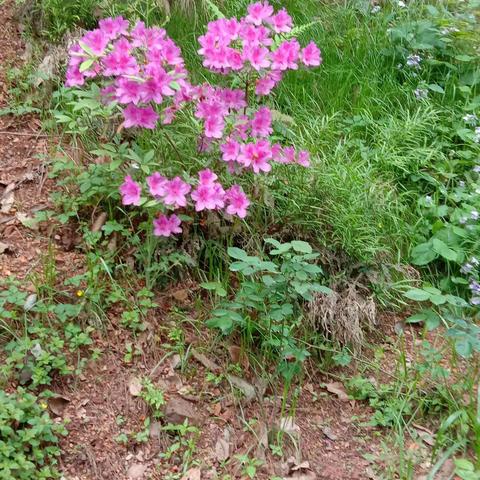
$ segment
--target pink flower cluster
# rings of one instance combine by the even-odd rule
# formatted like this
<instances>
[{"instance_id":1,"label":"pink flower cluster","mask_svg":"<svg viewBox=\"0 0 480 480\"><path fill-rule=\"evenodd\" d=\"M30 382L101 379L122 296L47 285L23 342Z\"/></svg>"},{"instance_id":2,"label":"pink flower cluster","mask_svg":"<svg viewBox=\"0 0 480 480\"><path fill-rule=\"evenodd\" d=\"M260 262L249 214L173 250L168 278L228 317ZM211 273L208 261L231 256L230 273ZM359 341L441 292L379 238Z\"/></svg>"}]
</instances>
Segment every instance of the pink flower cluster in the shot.
<instances>
[{"instance_id":1,"label":"pink flower cluster","mask_svg":"<svg viewBox=\"0 0 480 480\"><path fill-rule=\"evenodd\" d=\"M199 151L215 152L231 173L250 172L257 174L271 172L273 162L310 166L309 152L278 144L273 137L273 113L267 106L261 106L255 110L249 107L250 92L254 89L258 96L267 96L279 82L286 71L318 66L323 62L319 48L312 42L303 48L294 36L292 19L284 9L275 12L272 6L265 0L250 4L246 17L240 18L220 19L209 23L207 32L199 38L201 56L205 67L222 74L236 73L242 88L226 88L209 85L191 85L187 80L187 74L180 50L161 27L147 28L141 20L132 26L122 17L102 19L97 29L86 33L79 42L70 48L70 59L66 76L66 86L83 86L87 79L101 77L104 81L102 93L106 101L115 101L122 107L124 128L136 127L154 129L160 120L163 124L171 124L179 108L190 105L203 130L199 138ZM198 180L188 183L178 176L167 178L156 172L146 178L147 190L163 207L163 212L194 207L194 211L215 210L242 218L246 217L250 201L239 185L224 189L213 171L208 169L198 172ZM174 213L161 213L154 222L154 235L166 237L182 232L181 219ZM127 175L120 187L123 205L141 206L142 186Z\"/></svg>"},{"instance_id":2,"label":"pink flower cluster","mask_svg":"<svg viewBox=\"0 0 480 480\"><path fill-rule=\"evenodd\" d=\"M180 91L186 84L187 74L179 47L166 35L165 29L156 27L148 28L140 20L130 29L129 22L121 17L100 20L98 29L88 32L69 50L70 58L66 76L66 86L82 86L87 78L106 77L107 82L103 92L107 99L116 101L123 106L124 128L139 127L154 129L160 117L154 107L169 99L181 101L182 95ZM171 112L165 108L163 121L168 124L171 120Z\"/></svg>"},{"instance_id":3,"label":"pink flower cluster","mask_svg":"<svg viewBox=\"0 0 480 480\"><path fill-rule=\"evenodd\" d=\"M297 39L292 37L293 21L286 11L282 9L276 13L268 1L259 1L249 6L247 15L239 20L235 18L226 19L222 18L209 23L206 34L198 38L201 47L197 52L203 56L203 65L213 71L223 74L228 74L232 72L244 72L255 75L255 91L258 96L268 95L281 79L284 72L288 70L297 70L300 65L308 67L315 67L320 65L322 61L321 52L314 42L310 42L305 48L301 47Z\"/></svg>"},{"instance_id":4,"label":"pink flower cluster","mask_svg":"<svg viewBox=\"0 0 480 480\"><path fill-rule=\"evenodd\" d=\"M217 180L217 175L209 169L198 172L198 183L192 192L192 186L178 177L169 179L156 172L147 178L148 191L156 200L173 209L177 209L187 207L189 203L188 194L197 212L205 210L224 210L229 214L242 218L246 217L250 201L239 185L234 185L225 191L222 186ZM169 216L161 213L154 223L154 235L167 237L173 234L182 232L181 221L177 215L173 214ZM126 176L120 190L123 205L140 205L142 188L140 184L134 181L130 176Z\"/></svg>"}]
</instances>

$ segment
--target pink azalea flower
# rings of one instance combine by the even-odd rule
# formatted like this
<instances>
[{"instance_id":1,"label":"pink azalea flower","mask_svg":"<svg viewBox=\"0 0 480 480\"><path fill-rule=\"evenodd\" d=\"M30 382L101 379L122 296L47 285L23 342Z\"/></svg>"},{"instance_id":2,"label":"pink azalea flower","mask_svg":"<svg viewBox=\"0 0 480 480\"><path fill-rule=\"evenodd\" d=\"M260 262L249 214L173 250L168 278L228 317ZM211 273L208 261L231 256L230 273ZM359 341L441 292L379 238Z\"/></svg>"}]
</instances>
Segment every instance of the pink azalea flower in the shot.
<instances>
[{"instance_id":1,"label":"pink azalea flower","mask_svg":"<svg viewBox=\"0 0 480 480\"><path fill-rule=\"evenodd\" d=\"M248 45L244 47L243 56L245 60L250 62L251 66L258 71L269 67L271 62L268 58L269 52L267 48L259 46L250 46Z\"/></svg>"},{"instance_id":2,"label":"pink azalea flower","mask_svg":"<svg viewBox=\"0 0 480 480\"><path fill-rule=\"evenodd\" d=\"M300 56L303 63L307 66L319 66L322 62L321 52L317 45L312 41L302 50Z\"/></svg>"},{"instance_id":3,"label":"pink azalea flower","mask_svg":"<svg viewBox=\"0 0 480 480\"><path fill-rule=\"evenodd\" d=\"M269 22L276 33L287 33L291 31L293 24L292 19L285 9L282 9L279 11L268 20L268 24Z\"/></svg>"},{"instance_id":4,"label":"pink azalea flower","mask_svg":"<svg viewBox=\"0 0 480 480\"><path fill-rule=\"evenodd\" d=\"M118 17L114 18L109 18L103 19L99 21L99 28L111 41L121 35L126 35L129 24L129 22L119 15Z\"/></svg>"},{"instance_id":5,"label":"pink azalea flower","mask_svg":"<svg viewBox=\"0 0 480 480\"><path fill-rule=\"evenodd\" d=\"M186 195L190 192L191 186L185 182L178 176L173 179L166 182L164 186L165 190L165 194L164 203L167 205L172 205L176 208L181 207L185 207L187 204Z\"/></svg>"},{"instance_id":6,"label":"pink azalea flower","mask_svg":"<svg viewBox=\"0 0 480 480\"><path fill-rule=\"evenodd\" d=\"M163 41L161 49L163 58L165 63L172 66L183 65L184 61L181 55L181 50L171 39L167 39Z\"/></svg>"},{"instance_id":7,"label":"pink azalea flower","mask_svg":"<svg viewBox=\"0 0 480 480\"><path fill-rule=\"evenodd\" d=\"M132 103L136 105L142 100L142 96L143 90L142 84L136 81L125 78L118 78L116 82L116 97L119 103L126 104Z\"/></svg>"},{"instance_id":8,"label":"pink azalea flower","mask_svg":"<svg viewBox=\"0 0 480 480\"><path fill-rule=\"evenodd\" d=\"M268 21L271 16L274 12L273 7L266 1L262 2L257 2L248 6L247 10L248 14L246 18L246 21L255 25L261 25L263 21Z\"/></svg>"},{"instance_id":9,"label":"pink azalea flower","mask_svg":"<svg viewBox=\"0 0 480 480\"><path fill-rule=\"evenodd\" d=\"M279 81L271 74L267 74L266 76L258 79L256 83L255 93L260 96L265 96L270 94L273 89Z\"/></svg>"},{"instance_id":10,"label":"pink azalea flower","mask_svg":"<svg viewBox=\"0 0 480 480\"><path fill-rule=\"evenodd\" d=\"M142 84L142 97L143 101L148 102L152 100L156 103L160 104L163 100L163 96L172 96L176 93L170 86L173 78L161 67L148 65L145 70L145 72L152 77Z\"/></svg>"},{"instance_id":11,"label":"pink azalea flower","mask_svg":"<svg viewBox=\"0 0 480 480\"><path fill-rule=\"evenodd\" d=\"M297 163L302 166L306 168L310 167L310 153L307 151L303 150L299 152L298 151Z\"/></svg>"},{"instance_id":12,"label":"pink azalea flower","mask_svg":"<svg viewBox=\"0 0 480 480\"><path fill-rule=\"evenodd\" d=\"M251 143L242 145L240 154L239 155L237 161L247 167L251 167L255 173L268 172L271 170L271 166L269 162L272 158L271 148L269 142L264 140L261 140L256 143Z\"/></svg>"},{"instance_id":13,"label":"pink azalea flower","mask_svg":"<svg viewBox=\"0 0 480 480\"><path fill-rule=\"evenodd\" d=\"M99 29L95 29L86 33L82 38L80 42L84 44L94 55L99 56L103 55L107 46L109 42L109 38L103 31Z\"/></svg>"},{"instance_id":14,"label":"pink azalea flower","mask_svg":"<svg viewBox=\"0 0 480 480\"><path fill-rule=\"evenodd\" d=\"M162 118L161 123L164 125L168 125L172 123L175 117L176 111L177 113L177 109L174 105L169 107L165 108L162 113Z\"/></svg>"},{"instance_id":15,"label":"pink azalea flower","mask_svg":"<svg viewBox=\"0 0 480 480\"><path fill-rule=\"evenodd\" d=\"M222 138L225 124L223 117L217 116L210 116L205 119L204 123L205 131L205 136L208 138L215 138L219 139Z\"/></svg>"},{"instance_id":16,"label":"pink azalea flower","mask_svg":"<svg viewBox=\"0 0 480 480\"><path fill-rule=\"evenodd\" d=\"M244 61L241 53L238 51L232 48L227 48L227 51L225 60L227 67L235 71L241 70L244 66Z\"/></svg>"},{"instance_id":17,"label":"pink azalea flower","mask_svg":"<svg viewBox=\"0 0 480 480\"><path fill-rule=\"evenodd\" d=\"M218 209L224 208L225 203L224 202L225 196L225 192L221 184L217 182L213 184L213 188L214 192L213 199L215 203L215 208Z\"/></svg>"},{"instance_id":18,"label":"pink azalea flower","mask_svg":"<svg viewBox=\"0 0 480 480\"><path fill-rule=\"evenodd\" d=\"M199 184L202 185L213 185L217 179L218 177L214 172L209 169L205 169L198 172L199 179Z\"/></svg>"},{"instance_id":19,"label":"pink azalea flower","mask_svg":"<svg viewBox=\"0 0 480 480\"><path fill-rule=\"evenodd\" d=\"M215 192L213 184L200 184L197 189L192 192L191 196L195 203L195 209L197 212L201 211L205 209L212 210L216 208L215 196Z\"/></svg>"},{"instance_id":20,"label":"pink azalea flower","mask_svg":"<svg viewBox=\"0 0 480 480\"><path fill-rule=\"evenodd\" d=\"M283 154L283 150L281 145L277 143L276 143L272 145L271 146L272 160L278 163L282 163Z\"/></svg>"},{"instance_id":21,"label":"pink azalea flower","mask_svg":"<svg viewBox=\"0 0 480 480\"><path fill-rule=\"evenodd\" d=\"M222 101L227 108L235 110L239 110L247 106L245 98L245 94L244 90L238 89L228 89L226 88L219 91Z\"/></svg>"},{"instance_id":22,"label":"pink azalea flower","mask_svg":"<svg viewBox=\"0 0 480 480\"><path fill-rule=\"evenodd\" d=\"M67 69L66 76L66 80L65 85L68 87L80 86L84 85L85 81L85 78L83 74L79 71L79 67L76 65L72 65Z\"/></svg>"},{"instance_id":23,"label":"pink azalea flower","mask_svg":"<svg viewBox=\"0 0 480 480\"><path fill-rule=\"evenodd\" d=\"M134 75L138 73L139 69L136 59L130 54L125 45L125 43L119 43L122 41L119 41L114 48L115 49L103 59L104 73L105 76L127 75Z\"/></svg>"},{"instance_id":24,"label":"pink azalea flower","mask_svg":"<svg viewBox=\"0 0 480 480\"><path fill-rule=\"evenodd\" d=\"M273 131L272 126L272 117L271 112L269 108L264 106L260 108L255 114L251 122L251 135L254 137L266 137L270 135Z\"/></svg>"},{"instance_id":25,"label":"pink azalea flower","mask_svg":"<svg viewBox=\"0 0 480 480\"><path fill-rule=\"evenodd\" d=\"M70 57L69 60L69 66L78 66L84 61L88 59L86 52L81 48L79 44L76 44L69 48L68 53Z\"/></svg>"},{"instance_id":26,"label":"pink azalea flower","mask_svg":"<svg viewBox=\"0 0 480 480\"><path fill-rule=\"evenodd\" d=\"M285 41L281 43L277 50L272 53L272 70L278 70L283 71L288 69L292 69L294 70L298 69L297 60L298 62L300 51L300 46L296 38L289 41Z\"/></svg>"},{"instance_id":27,"label":"pink azalea flower","mask_svg":"<svg viewBox=\"0 0 480 480\"><path fill-rule=\"evenodd\" d=\"M163 214L153 221L154 229L154 235L168 237L172 235L172 233L182 233L182 228L180 227L181 221L177 215L173 214L169 217Z\"/></svg>"},{"instance_id":28,"label":"pink azalea flower","mask_svg":"<svg viewBox=\"0 0 480 480\"><path fill-rule=\"evenodd\" d=\"M240 32L240 36L243 41L242 43L244 47L248 45L251 46L268 46L272 44L271 34L271 30L267 28L262 26L257 27L244 23Z\"/></svg>"},{"instance_id":29,"label":"pink azalea flower","mask_svg":"<svg viewBox=\"0 0 480 480\"><path fill-rule=\"evenodd\" d=\"M158 172L154 172L151 176L147 177L147 183L149 187L150 194L155 197L162 197L166 195L166 191L165 186L168 180Z\"/></svg>"},{"instance_id":30,"label":"pink azalea flower","mask_svg":"<svg viewBox=\"0 0 480 480\"><path fill-rule=\"evenodd\" d=\"M247 209L250 205L250 201L243 191L239 185L234 185L226 191L225 197L228 205L226 210L228 214L236 215L243 219L247 214Z\"/></svg>"},{"instance_id":31,"label":"pink azalea flower","mask_svg":"<svg viewBox=\"0 0 480 480\"><path fill-rule=\"evenodd\" d=\"M140 203L141 190L141 186L133 180L131 176L126 176L123 183L119 189L122 196L122 205L134 205L138 206Z\"/></svg>"},{"instance_id":32,"label":"pink azalea flower","mask_svg":"<svg viewBox=\"0 0 480 480\"><path fill-rule=\"evenodd\" d=\"M228 139L226 143L220 145L220 149L222 153L222 158L225 162L229 162L236 161L240 152L240 144L236 141L232 139Z\"/></svg>"},{"instance_id":33,"label":"pink azalea flower","mask_svg":"<svg viewBox=\"0 0 480 480\"><path fill-rule=\"evenodd\" d=\"M295 162L295 151L294 147L284 147L281 153L279 153L276 157L276 161L279 163L289 164Z\"/></svg>"},{"instance_id":34,"label":"pink azalea flower","mask_svg":"<svg viewBox=\"0 0 480 480\"><path fill-rule=\"evenodd\" d=\"M249 137L248 132L249 134L250 122L248 116L244 115L239 115L236 119L232 132L232 136L237 137L242 140L246 141Z\"/></svg>"},{"instance_id":35,"label":"pink azalea flower","mask_svg":"<svg viewBox=\"0 0 480 480\"><path fill-rule=\"evenodd\" d=\"M123 111L124 119L125 119L123 124L125 128L136 127L143 127L149 129L155 129L158 118L158 114L154 110L152 106L144 107L137 107L133 104L129 104Z\"/></svg>"}]
</instances>

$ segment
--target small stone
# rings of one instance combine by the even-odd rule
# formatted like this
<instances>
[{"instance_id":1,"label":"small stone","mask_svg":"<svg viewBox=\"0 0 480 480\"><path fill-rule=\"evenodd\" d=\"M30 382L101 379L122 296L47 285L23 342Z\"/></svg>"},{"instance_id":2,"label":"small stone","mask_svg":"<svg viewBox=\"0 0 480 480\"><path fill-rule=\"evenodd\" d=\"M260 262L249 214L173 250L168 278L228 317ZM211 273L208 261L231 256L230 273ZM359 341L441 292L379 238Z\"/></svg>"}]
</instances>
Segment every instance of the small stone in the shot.
<instances>
[{"instance_id":1,"label":"small stone","mask_svg":"<svg viewBox=\"0 0 480 480\"><path fill-rule=\"evenodd\" d=\"M198 424L200 420L200 416L193 403L183 399L183 398L174 396L170 399L167 404L165 410L165 419L167 423L178 424L183 424L187 418L191 423Z\"/></svg>"},{"instance_id":2,"label":"small stone","mask_svg":"<svg viewBox=\"0 0 480 480\"><path fill-rule=\"evenodd\" d=\"M128 479L132 480L139 479L143 478L144 474L147 470L147 466L143 464L132 464L129 469L128 468L127 475Z\"/></svg>"}]
</instances>

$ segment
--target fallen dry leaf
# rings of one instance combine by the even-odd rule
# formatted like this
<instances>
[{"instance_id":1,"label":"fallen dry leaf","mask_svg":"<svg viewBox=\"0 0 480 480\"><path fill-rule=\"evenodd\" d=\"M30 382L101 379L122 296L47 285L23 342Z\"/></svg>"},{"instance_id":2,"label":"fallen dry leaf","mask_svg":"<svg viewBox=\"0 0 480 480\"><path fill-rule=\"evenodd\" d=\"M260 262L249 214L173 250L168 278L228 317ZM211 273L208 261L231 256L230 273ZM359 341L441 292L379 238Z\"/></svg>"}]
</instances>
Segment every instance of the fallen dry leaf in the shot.
<instances>
[{"instance_id":1,"label":"fallen dry leaf","mask_svg":"<svg viewBox=\"0 0 480 480\"><path fill-rule=\"evenodd\" d=\"M3 242L0 242L0 254L9 253L13 253L13 251L11 245L8 244Z\"/></svg>"},{"instance_id":2,"label":"fallen dry leaf","mask_svg":"<svg viewBox=\"0 0 480 480\"><path fill-rule=\"evenodd\" d=\"M227 427L223 433L223 435L218 438L215 447L215 454L218 461L222 462L226 460L230 457L230 432Z\"/></svg>"},{"instance_id":3,"label":"fallen dry leaf","mask_svg":"<svg viewBox=\"0 0 480 480\"><path fill-rule=\"evenodd\" d=\"M147 466L143 464L135 464L131 465L127 472L127 477L131 480L141 479L144 475L147 469Z\"/></svg>"},{"instance_id":4,"label":"fallen dry leaf","mask_svg":"<svg viewBox=\"0 0 480 480\"><path fill-rule=\"evenodd\" d=\"M411 426L413 426L417 434L422 441L426 444L432 447L435 443L435 435L430 430L420 425L414 424Z\"/></svg>"},{"instance_id":5,"label":"fallen dry leaf","mask_svg":"<svg viewBox=\"0 0 480 480\"><path fill-rule=\"evenodd\" d=\"M326 388L328 392L332 393L338 396L338 398L342 401L349 401L349 398L345 390L344 385L340 382L330 382L332 383L325 384L325 389Z\"/></svg>"},{"instance_id":6,"label":"fallen dry leaf","mask_svg":"<svg viewBox=\"0 0 480 480\"><path fill-rule=\"evenodd\" d=\"M182 480L201 480L201 469L197 467L195 468L193 468L189 469L181 479Z\"/></svg>"},{"instance_id":7,"label":"fallen dry leaf","mask_svg":"<svg viewBox=\"0 0 480 480\"><path fill-rule=\"evenodd\" d=\"M228 375L227 377L230 383L244 394L246 403L254 399L256 395L255 387L245 380L239 377L232 375Z\"/></svg>"},{"instance_id":8,"label":"fallen dry leaf","mask_svg":"<svg viewBox=\"0 0 480 480\"><path fill-rule=\"evenodd\" d=\"M139 378L137 377L132 377L129 381L128 387L129 391L132 396L139 396L139 395L142 390L142 384Z\"/></svg>"},{"instance_id":9,"label":"fallen dry leaf","mask_svg":"<svg viewBox=\"0 0 480 480\"><path fill-rule=\"evenodd\" d=\"M95 233L99 232L105 223L108 217L106 212L101 212L96 218L92 225L91 230L94 234Z\"/></svg>"},{"instance_id":10,"label":"fallen dry leaf","mask_svg":"<svg viewBox=\"0 0 480 480\"><path fill-rule=\"evenodd\" d=\"M241 352L241 348L238 346L232 345L228 347L228 348L232 362L234 363L238 363L240 362Z\"/></svg>"},{"instance_id":11,"label":"fallen dry leaf","mask_svg":"<svg viewBox=\"0 0 480 480\"><path fill-rule=\"evenodd\" d=\"M66 397L58 395L59 396L55 396L48 399L48 406L54 415L58 416L62 416L65 410L65 409L70 402L70 399Z\"/></svg>"},{"instance_id":12,"label":"fallen dry leaf","mask_svg":"<svg viewBox=\"0 0 480 480\"><path fill-rule=\"evenodd\" d=\"M172 297L176 300L180 302L185 302L187 301L189 296L188 291L189 290L183 289L179 290L178 290L172 293Z\"/></svg>"},{"instance_id":13,"label":"fallen dry leaf","mask_svg":"<svg viewBox=\"0 0 480 480\"><path fill-rule=\"evenodd\" d=\"M326 426L322 428L322 433L329 439L333 441L337 440L337 435L335 435L330 427Z\"/></svg>"},{"instance_id":14,"label":"fallen dry leaf","mask_svg":"<svg viewBox=\"0 0 480 480\"><path fill-rule=\"evenodd\" d=\"M218 373L222 370L221 369L218 365L203 354L199 352L195 349L192 349L191 351L192 357L200 363L206 368L214 373Z\"/></svg>"},{"instance_id":15,"label":"fallen dry leaf","mask_svg":"<svg viewBox=\"0 0 480 480\"><path fill-rule=\"evenodd\" d=\"M0 213L9 213L14 203L14 191L16 186L15 183L9 183L11 184L7 185L4 191L0 200Z\"/></svg>"},{"instance_id":16,"label":"fallen dry leaf","mask_svg":"<svg viewBox=\"0 0 480 480\"><path fill-rule=\"evenodd\" d=\"M294 422L294 418L290 416L291 417L287 417L281 418L278 426L279 430L291 435L297 435L300 431L300 429L298 425Z\"/></svg>"},{"instance_id":17,"label":"fallen dry leaf","mask_svg":"<svg viewBox=\"0 0 480 480\"><path fill-rule=\"evenodd\" d=\"M316 480L317 476L310 467L309 462L305 461L297 465L292 466L291 471L291 475L283 478L283 480Z\"/></svg>"}]
</instances>

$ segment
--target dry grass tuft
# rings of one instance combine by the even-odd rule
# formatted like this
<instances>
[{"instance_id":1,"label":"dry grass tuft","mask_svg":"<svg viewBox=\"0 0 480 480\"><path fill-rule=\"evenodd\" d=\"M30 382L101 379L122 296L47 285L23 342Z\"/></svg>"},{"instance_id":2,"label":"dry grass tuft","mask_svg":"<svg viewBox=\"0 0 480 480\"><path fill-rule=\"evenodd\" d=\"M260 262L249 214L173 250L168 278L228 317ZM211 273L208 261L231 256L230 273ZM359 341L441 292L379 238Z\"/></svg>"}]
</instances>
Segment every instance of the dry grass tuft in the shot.
<instances>
[{"instance_id":1,"label":"dry grass tuft","mask_svg":"<svg viewBox=\"0 0 480 480\"><path fill-rule=\"evenodd\" d=\"M371 296L366 297L358 292L358 288L354 282L343 290L339 291L335 291L329 295L317 294L312 302L310 302L308 310L308 318L312 326L317 329L321 329L328 337L343 344L349 344L357 349L361 347L364 337L364 331L375 326L377 318L377 311L375 303Z\"/></svg>"}]
</instances>

